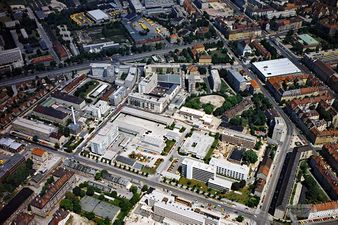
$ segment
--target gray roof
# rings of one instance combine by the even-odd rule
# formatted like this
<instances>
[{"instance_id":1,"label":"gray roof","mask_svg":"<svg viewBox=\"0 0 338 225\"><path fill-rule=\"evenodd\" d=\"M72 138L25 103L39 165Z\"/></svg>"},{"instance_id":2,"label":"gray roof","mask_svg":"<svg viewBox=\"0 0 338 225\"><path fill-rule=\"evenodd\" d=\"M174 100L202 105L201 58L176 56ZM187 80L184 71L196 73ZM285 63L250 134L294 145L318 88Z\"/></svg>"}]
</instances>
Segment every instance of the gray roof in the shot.
<instances>
[{"instance_id":1,"label":"gray roof","mask_svg":"<svg viewBox=\"0 0 338 225\"><path fill-rule=\"evenodd\" d=\"M125 164L131 166L132 166L134 165L136 161L127 157L122 156L118 155L120 156L117 156L115 160L118 162L123 163L121 164Z\"/></svg>"}]
</instances>

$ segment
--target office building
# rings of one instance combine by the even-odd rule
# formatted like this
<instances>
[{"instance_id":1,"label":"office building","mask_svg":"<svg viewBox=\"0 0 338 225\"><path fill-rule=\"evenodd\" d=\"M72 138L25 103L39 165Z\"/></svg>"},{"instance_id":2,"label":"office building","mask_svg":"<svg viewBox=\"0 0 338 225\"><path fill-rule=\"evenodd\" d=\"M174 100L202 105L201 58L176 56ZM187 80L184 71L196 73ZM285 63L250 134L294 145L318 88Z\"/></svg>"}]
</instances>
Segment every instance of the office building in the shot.
<instances>
[{"instance_id":1,"label":"office building","mask_svg":"<svg viewBox=\"0 0 338 225\"><path fill-rule=\"evenodd\" d=\"M208 187L222 192L231 190L232 182L226 179L221 178L216 176L214 179L209 179L208 183Z\"/></svg>"},{"instance_id":2,"label":"office building","mask_svg":"<svg viewBox=\"0 0 338 225\"><path fill-rule=\"evenodd\" d=\"M41 139L48 140L52 133L56 133L58 129L55 127L51 125L47 125L41 122L30 120L20 117L19 117L13 122L12 127L12 131L18 132L28 136L32 137L36 136Z\"/></svg>"},{"instance_id":3,"label":"office building","mask_svg":"<svg viewBox=\"0 0 338 225\"><path fill-rule=\"evenodd\" d=\"M233 69L228 69L227 72L227 81L228 83L232 88L235 92L243 91L246 90L247 86L247 81L237 70Z\"/></svg>"},{"instance_id":4,"label":"office building","mask_svg":"<svg viewBox=\"0 0 338 225\"><path fill-rule=\"evenodd\" d=\"M91 53L98 53L105 50L111 49L118 48L120 47L120 43L117 43L113 41L109 41L111 42L104 42L92 44L83 44L82 46L84 51Z\"/></svg>"},{"instance_id":5,"label":"office building","mask_svg":"<svg viewBox=\"0 0 338 225\"><path fill-rule=\"evenodd\" d=\"M157 75L158 74L154 74L146 77L141 80L138 86L138 92L141 94L148 94L156 87L158 82Z\"/></svg>"},{"instance_id":6,"label":"office building","mask_svg":"<svg viewBox=\"0 0 338 225\"><path fill-rule=\"evenodd\" d=\"M112 123L110 122L108 122L105 126L100 129L99 131L90 142L91 146L91 151L96 154L103 155L111 143L117 138L118 134L118 127Z\"/></svg>"},{"instance_id":7,"label":"office building","mask_svg":"<svg viewBox=\"0 0 338 225\"><path fill-rule=\"evenodd\" d=\"M77 110L81 110L86 105L85 100L82 99L78 97L64 93L60 92L56 92L51 95L51 96L55 102L59 103L60 104L64 105L68 107L72 107Z\"/></svg>"},{"instance_id":8,"label":"office building","mask_svg":"<svg viewBox=\"0 0 338 225\"><path fill-rule=\"evenodd\" d=\"M182 162L182 176L186 177L188 179L193 179L205 182L206 183L211 179L215 178L216 171L215 167L211 165L206 164L203 162L190 158L185 158Z\"/></svg>"},{"instance_id":9,"label":"office building","mask_svg":"<svg viewBox=\"0 0 338 225\"><path fill-rule=\"evenodd\" d=\"M199 159L203 159L206 155L208 151L213 143L214 139L214 137L208 135L208 133L198 132L200 131L195 131L191 136L187 138L180 150L180 152L182 152L193 155L194 156Z\"/></svg>"},{"instance_id":10,"label":"office building","mask_svg":"<svg viewBox=\"0 0 338 225\"><path fill-rule=\"evenodd\" d=\"M127 91L126 87L122 86L120 87L114 92L109 96L109 100L112 105L116 106L120 104L127 95Z\"/></svg>"},{"instance_id":11,"label":"office building","mask_svg":"<svg viewBox=\"0 0 338 225\"><path fill-rule=\"evenodd\" d=\"M280 58L282 59L277 59L265 61L257 62L252 63L252 67L253 71L257 73L257 74L260 78L262 80L265 82L268 78L278 76L287 75L298 74L302 71L287 58Z\"/></svg>"},{"instance_id":12,"label":"office building","mask_svg":"<svg viewBox=\"0 0 338 225\"><path fill-rule=\"evenodd\" d=\"M118 72L118 67L115 67L110 64L106 63L91 63L90 66L90 76L94 78L111 82L115 81L116 75L115 77L115 72Z\"/></svg>"},{"instance_id":13,"label":"office building","mask_svg":"<svg viewBox=\"0 0 338 225\"><path fill-rule=\"evenodd\" d=\"M247 180L249 173L250 170L248 166L244 165L242 165L228 161L224 159L218 159L213 157L208 164L215 167L216 169L216 174L219 175L226 177L227 177L238 180Z\"/></svg>"}]
</instances>

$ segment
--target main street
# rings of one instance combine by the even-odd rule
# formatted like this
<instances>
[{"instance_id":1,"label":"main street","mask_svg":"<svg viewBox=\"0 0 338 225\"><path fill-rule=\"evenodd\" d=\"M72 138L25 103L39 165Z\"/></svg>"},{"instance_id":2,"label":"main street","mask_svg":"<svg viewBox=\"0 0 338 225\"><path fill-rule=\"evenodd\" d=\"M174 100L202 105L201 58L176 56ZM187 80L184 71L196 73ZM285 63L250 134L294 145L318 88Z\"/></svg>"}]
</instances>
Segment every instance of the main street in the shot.
<instances>
[{"instance_id":1,"label":"main street","mask_svg":"<svg viewBox=\"0 0 338 225\"><path fill-rule=\"evenodd\" d=\"M7 79L1 79L0 83L0 87L2 86L6 86L35 79L37 77L48 77L52 78L60 75L74 71L89 70L91 63L110 63L111 61L115 61L120 63L124 63L136 61L149 57L153 55L161 55L171 52L169 51L181 50L185 48L190 48L196 44L201 43L203 44L213 42L217 42L219 39L211 39L207 40L198 42L194 42L190 44L182 45L169 48L161 49L153 51L146 52L138 54L129 55L121 56L115 56L111 58L113 59L102 60L87 62L80 64L73 65L49 71L46 71L34 74L27 74L19 76L12 77Z\"/></svg>"}]
</instances>

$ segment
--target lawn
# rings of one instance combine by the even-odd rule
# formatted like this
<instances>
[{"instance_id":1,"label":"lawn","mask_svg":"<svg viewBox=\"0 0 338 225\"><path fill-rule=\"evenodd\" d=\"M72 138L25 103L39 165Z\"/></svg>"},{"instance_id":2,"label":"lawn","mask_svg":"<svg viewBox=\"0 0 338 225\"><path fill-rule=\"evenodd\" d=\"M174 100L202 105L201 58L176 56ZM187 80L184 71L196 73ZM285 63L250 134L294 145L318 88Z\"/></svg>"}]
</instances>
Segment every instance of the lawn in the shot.
<instances>
[{"instance_id":1,"label":"lawn","mask_svg":"<svg viewBox=\"0 0 338 225\"><path fill-rule=\"evenodd\" d=\"M80 87L76 89L75 93L74 91L74 96L80 97L85 99L89 93L95 89L99 84L99 82L97 81L96 81L93 80L89 81Z\"/></svg>"},{"instance_id":2,"label":"lawn","mask_svg":"<svg viewBox=\"0 0 338 225\"><path fill-rule=\"evenodd\" d=\"M162 155L168 155L172 148L176 142L175 140L166 140L166 145L163 150L161 154Z\"/></svg>"},{"instance_id":3,"label":"lawn","mask_svg":"<svg viewBox=\"0 0 338 225\"><path fill-rule=\"evenodd\" d=\"M155 163L155 165L153 167L143 166L141 170L143 173L154 174L156 173L157 169L159 166L163 161L162 157L161 159L160 157Z\"/></svg>"}]
</instances>

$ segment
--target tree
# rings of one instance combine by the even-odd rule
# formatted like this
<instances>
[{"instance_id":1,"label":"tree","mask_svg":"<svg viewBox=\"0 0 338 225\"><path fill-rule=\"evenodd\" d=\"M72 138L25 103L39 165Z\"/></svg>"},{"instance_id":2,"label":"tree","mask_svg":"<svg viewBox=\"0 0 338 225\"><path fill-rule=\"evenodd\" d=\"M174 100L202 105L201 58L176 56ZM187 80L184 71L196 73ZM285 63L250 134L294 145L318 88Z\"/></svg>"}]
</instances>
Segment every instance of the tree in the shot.
<instances>
[{"instance_id":1,"label":"tree","mask_svg":"<svg viewBox=\"0 0 338 225\"><path fill-rule=\"evenodd\" d=\"M239 222L243 222L244 221L244 217L242 215L238 215L240 216L236 217L236 221Z\"/></svg>"},{"instance_id":2,"label":"tree","mask_svg":"<svg viewBox=\"0 0 338 225\"><path fill-rule=\"evenodd\" d=\"M130 190L133 194L137 193L137 187L133 185L134 186L131 186Z\"/></svg>"},{"instance_id":3,"label":"tree","mask_svg":"<svg viewBox=\"0 0 338 225\"><path fill-rule=\"evenodd\" d=\"M77 185L74 189L73 187L73 191L74 195L79 196L81 195L81 190L82 192L81 187L80 189Z\"/></svg>"},{"instance_id":4,"label":"tree","mask_svg":"<svg viewBox=\"0 0 338 225\"><path fill-rule=\"evenodd\" d=\"M248 164L257 162L258 158L257 154L254 152L256 151L250 150L246 151L243 154L243 159L247 164L248 162Z\"/></svg>"},{"instance_id":5,"label":"tree","mask_svg":"<svg viewBox=\"0 0 338 225\"><path fill-rule=\"evenodd\" d=\"M116 191L112 191L110 195L112 196L110 197L116 198L117 196L117 192Z\"/></svg>"},{"instance_id":6,"label":"tree","mask_svg":"<svg viewBox=\"0 0 338 225\"><path fill-rule=\"evenodd\" d=\"M87 189L86 195L87 194L89 196L93 196L94 194L94 188L92 186L88 186Z\"/></svg>"},{"instance_id":7,"label":"tree","mask_svg":"<svg viewBox=\"0 0 338 225\"><path fill-rule=\"evenodd\" d=\"M141 190L143 192L149 191L148 190L148 186L146 185L144 185Z\"/></svg>"},{"instance_id":8,"label":"tree","mask_svg":"<svg viewBox=\"0 0 338 225\"><path fill-rule=\"evenodd\" d=\"M71 200L67 199L63 199L60 203L60 207L67 210L73 211L73 204Z\"/></svg>"},{"instance_id":9,"label":"tree","mask_svg":"<svg viewBox=\"0 0 338 225\"><path fill-rule=\"evenodd\" d=\"M102 178L102 173L101 172L97 172L95 175L95 180L101 180Z\"/></svg>"},{"instance_id":10,"label":"tree","mask_svg":"<svg viewBox=\"0 0 338 225\"><path fill-rule=\"evenodd\" d=\"M37 135L34 135L33 138L34 143L35 142L39 142L39 139Z\"/></svg>"}]
</instances>

